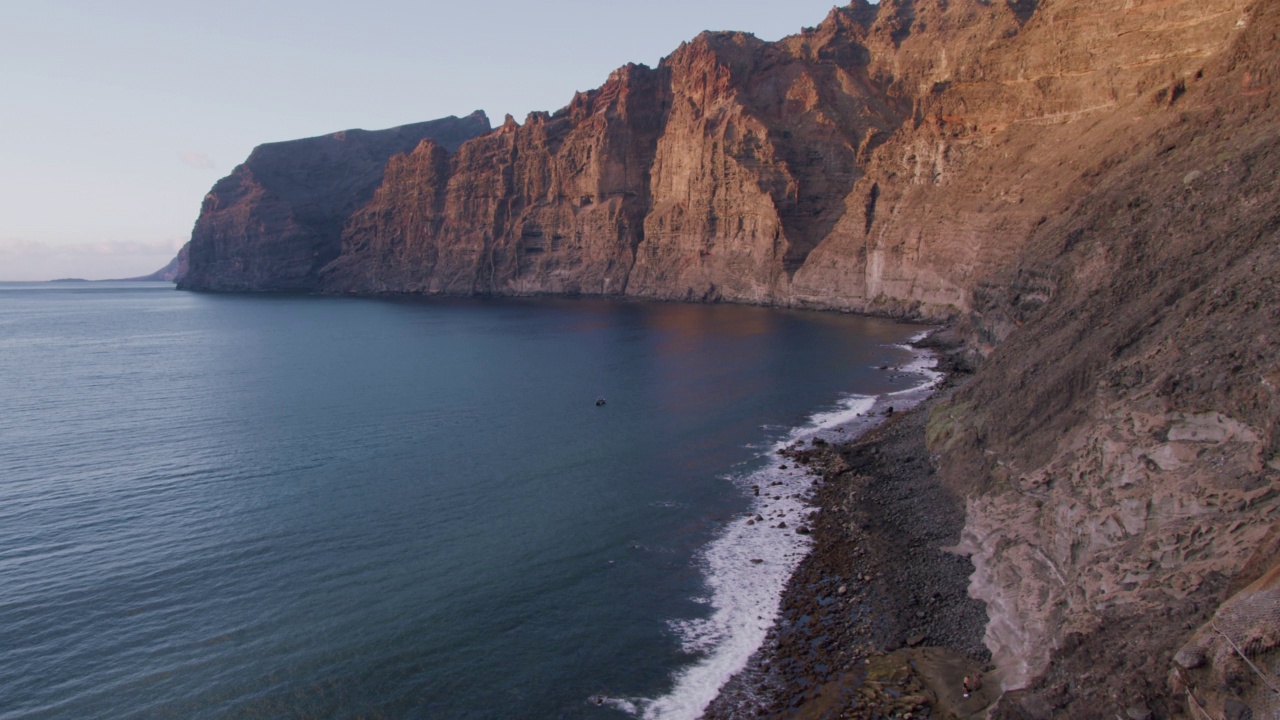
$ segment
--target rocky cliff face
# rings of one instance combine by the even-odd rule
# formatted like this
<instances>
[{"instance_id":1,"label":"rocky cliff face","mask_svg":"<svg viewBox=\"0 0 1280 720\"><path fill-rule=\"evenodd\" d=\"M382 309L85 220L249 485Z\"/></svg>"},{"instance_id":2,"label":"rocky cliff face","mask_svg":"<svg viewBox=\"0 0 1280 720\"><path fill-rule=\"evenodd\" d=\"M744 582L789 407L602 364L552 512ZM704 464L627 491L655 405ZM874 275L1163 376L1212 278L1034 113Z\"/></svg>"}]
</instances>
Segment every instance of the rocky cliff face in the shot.
<instances>
[{"instance_id":1,"label":"rocky cliff face","mask_svg":"<svg viewBox=\"0 0 1280 720\"><path fill-rule=\"evenodd\" d=\"M1275 567L1280 471L1278 347L1280 197L1275 182L1280 163L1276 101L1280 71L1280 13L1274 3L1198 5L1193 10L1164 2L1165 25L1198 30L1224 25L1227 43L1201 55L1178 43L1194 66L1140 92L1115 112L1095 118L1068 144L1075 167L1068 205L1031 229L1014 262L975 288L973 321L978 337L997 346L973 381L933 418L932 437L946 476L969 496L964 549L976 564L970 591L989 604L988 643L1012 692L1002 701L1003 717L1086 716L1082 697L1091 692L1094 706L1196 717L1276 717L1280 708L1262 675L1276 676L1280 599L1272 585L1241 589ZM1262 673L1250 669L1231 645L1245 648Z\"/></svg>"},{"instance_id":2,"label":"rocky cliff face","mask_svg":"<svg viewBox=\"0 0 1280 720\"><path fill-rule=\"evenodd\" d=\"M790 277L843 213L844 198L857 175L856 150L870 132L888 132L903 119L883 102L860 71L848 31L834 27L822 41L841 46L830 60L817 60L820 49L793 50L740 34L705 34L679 49L656 69L632 65L615 72L601 89L581 95L555 115L533 114L521 126L509 120L497 133L467 144L450 159L428 145L395 162L391 180L345 229L343 257L326 272L324 287L329 291L536 293L552 292L787 303ZM411 199L415 193L429 193L430 201Z\"/></svg>"},{"instance_id":3,"label":"rocky cliff face","mask_svg":"<svg viewBox=\"0 0 1280 720\"><path fill-rule=\"evenodd\" d=\"M585 294L748 302L954 319L983 367L930 421L929 436L946 482L969 499L963 551L974 560L972 592L989 606L988 641L1007 691L995 715L1025 717L1209 713L1243 718L1239 706L1268 712L1260 674L1244 669L1216 629L1225 625L1276 676L1274 551L1280 532L1279 344L1280 120L1280 9L1270 0L887 0L835 9L820 25L773 44L734 33L703 34L652 68L629 65L555 114L538 113L457 145L437 136L400 137L400 149L329 160L343 141L317 138L317 159L302 146L258 153L210 193L193 237L186 287L210 289L315 289L334 293ZM337 166L362 168L338 191L329 172Z\"/></svg>"},{"instance_id":4,"label":"rocky cliff face","mask_svg":"<svg viewBox=\"0 0 1280 720\"><path fill-rule=\"evenodd\" d=\"M532 114L522 126L512 122L447 157L424 147L394 165L396 174L344 229L342 256L326 272L320 287L328 292L573 293L735 301L944 317L971 308L975 290L1019 249L1043 216L1064 211L1081 188L1077 155L1096 141L1088 126L1181 76L1224 47L1243 4L1097 2L1093 6L902 1L835 9L821 25L774 44L736 33L707 33L684 45L654 69L630 65L553 115Z\"/></svg>"},{"instance_id":5,"label":"rocky cliff face","mask_svg":"<svg viewBox=\"0 0 1280 720\"><path fill-rule=\"evenodd\" d=\"M631 65L615 72L601 89L579 95L570 106L555 114L532 113L521 127L510 117L494 132L465 144L453 154L436 142L424 141L411 153L395 158L373 200L350 219L343 234L341 257L323 272L323 289L333 292L503 293L507 294L556 293L622 294L649 204L649 171L663 115L662 81L667 73Z\"/></svg>"},{"instance_id":6,"label":"rocky cliff face","mask_svg":"<svg viewBox=\"0 0 1280 720\"><path fill-rule=\"evenodd\" d=\"M1099 137L1088 128L1159 87L1176 96L1179 79L1225 47L1245 1L1183 2L1004 3L889 0L834 10L819 26L772 44L738 33L704 33L663 60L657 69L629 65L555 114L538 113L457 147L477 126L414 148L433 133L420 126L356 138L354 133L265 146L211 192L193 235L191 289L510 294L571 293L737 301L945 317L973 307L974 292L1019 249L1043 217L1065 211L1082 186L1077 156L1091 152Z\"/></svg>"},{"instance_id":7,"label":"rocky cliff face","mask_svg":"<svg viewBox=\"0 0 1280 720\"><path fill-rule=\"evenodd\" d=\"M189 271L178 281L181 289L232 291L296 291L317 289L318 272L339 255L342 226L354 211L365 204L380 184L389 159L412 148L427 137L450 149L490 129L487 118L479 111L464 118L448 118L378 131L351 130L320 137L261 145L206 195L188 247Z\"/></svg>"}]
</instances>

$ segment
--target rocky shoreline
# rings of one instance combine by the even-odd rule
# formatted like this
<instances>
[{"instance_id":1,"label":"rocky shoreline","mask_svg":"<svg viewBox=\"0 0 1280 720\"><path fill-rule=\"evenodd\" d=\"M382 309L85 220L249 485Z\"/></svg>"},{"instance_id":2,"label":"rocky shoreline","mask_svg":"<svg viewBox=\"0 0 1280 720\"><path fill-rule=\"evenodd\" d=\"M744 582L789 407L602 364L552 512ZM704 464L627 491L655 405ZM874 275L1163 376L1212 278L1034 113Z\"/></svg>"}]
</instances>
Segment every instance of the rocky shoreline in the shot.
<instances>
[{"instance_id":1,"label":"rocky shoreline","mask_svg":"<svg viewBox=\"0 0 1280 720\"><path fill-rule=\"evenodd\" d=\"M789 459L807 465L816 475L808 526L815 545L788 582L780 617L764 645L704 713L709 720L746 717L847 718L971 716L994 701L994 682L967 694L963 682L991 668L981 639L986 620L985 606L967 596L969 561L945 549L957 543L964 520L963 500L942 485L924 442L930 409L968 376L962 363L946 355L940 363L946 375L934 395L910 411L891 415L883 424L848 444L808 444L783 451Z\"/></svg>"}]
</instances>

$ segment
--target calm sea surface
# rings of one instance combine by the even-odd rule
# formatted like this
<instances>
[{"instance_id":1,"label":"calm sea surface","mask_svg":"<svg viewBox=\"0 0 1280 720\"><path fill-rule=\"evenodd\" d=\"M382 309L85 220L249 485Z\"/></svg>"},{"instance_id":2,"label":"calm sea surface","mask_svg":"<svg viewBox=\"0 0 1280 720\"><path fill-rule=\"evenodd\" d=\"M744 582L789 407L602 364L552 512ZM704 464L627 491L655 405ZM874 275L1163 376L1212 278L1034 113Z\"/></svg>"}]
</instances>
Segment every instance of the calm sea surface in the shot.
<instances>
[{"instance_id":1,"label":"calm sea surface","mask_svg":"<svg viewBox=\"0 0 1280 720\"><path fill-rule=\"evenodd\" d=\"M901 390L909 380L874 368L910 361L902 342L919 329L848 316L739 307L590 301L422 301L191 294L157 283L11 284L0 284L0 718L220 718L225 717L626 718L624 711L677 717L677 678L733 639L732 618L708 630L720 594L753 585L721 567L713 578L706 551L756 503L743 479L777 464L769 449L821 417L836 417L869 396Z\"/></svg>"}]
</instances>

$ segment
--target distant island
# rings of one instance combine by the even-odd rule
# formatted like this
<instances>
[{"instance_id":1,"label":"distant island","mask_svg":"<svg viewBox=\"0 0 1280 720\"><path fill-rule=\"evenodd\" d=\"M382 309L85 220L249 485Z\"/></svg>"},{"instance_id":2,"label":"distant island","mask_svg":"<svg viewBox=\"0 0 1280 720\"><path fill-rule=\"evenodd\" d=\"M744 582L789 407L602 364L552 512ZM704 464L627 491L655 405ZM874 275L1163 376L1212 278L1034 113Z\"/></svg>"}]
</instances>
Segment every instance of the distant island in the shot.
<instances>
[{"instance_id":1,"label":"distant island","mask_svg":"<svg viewBox=\"0 0 1280 720\"><path fill-rule=\"evenodd\" d=\"M171 261L162 268L147 275L128 278L113 278L95 281L78 278L57 279L48 281L53 283L80 282L163 282L176 283L186 273L189 243L184 245Z\"/></svg>"}]
</instances>

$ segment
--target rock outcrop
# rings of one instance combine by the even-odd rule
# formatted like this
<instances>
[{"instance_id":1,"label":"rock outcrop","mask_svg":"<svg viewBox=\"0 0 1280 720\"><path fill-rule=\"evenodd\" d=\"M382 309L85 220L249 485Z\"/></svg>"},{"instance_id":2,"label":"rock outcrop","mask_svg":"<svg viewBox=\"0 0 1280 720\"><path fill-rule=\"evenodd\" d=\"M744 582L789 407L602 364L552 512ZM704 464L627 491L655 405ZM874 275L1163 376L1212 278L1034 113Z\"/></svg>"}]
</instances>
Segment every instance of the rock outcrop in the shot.
<instances>
[{"instance_id":1,"label":"rock outcrop","mask_svg":"<svg viewBox=\"0 0 1280 720\"><path fill-rule=\"evenodd\" d=\"M316 289L320 270L340 254L342 226L352 213L367 202L382 181L390 157L409 151L427 137L450 149L491 129L487 117L480 111L464 118L453 117L377 131L350 130L319 137L261 145L206 195L188 247L189 270L178 282L181 289L228 291L308 291Z\"/></svg>"},{"instance_id":2,"label":"rock outcrop","mask_svg":"<svg viewBox=\"0 0 1280 720\"><path fill-rule=\"evenodd\" d=\"M420 131L359 145L337 136L262 147L209 195L192 239L186 288L221 290L316 290L329 293L572 294L745 302L955 320L981 370L929 420L929 438L943 481L968 500L962 551L973 559L972 593L988 604L988 639L1005 693L996 717L1097 716L1262 713L1265 695L1213 635L1214 618L1240 618L1241 638L1275 676L1276 636L1264 621L1275 596L1274 557L1257 557L1280 517L1280 186L1280 5L1267 0L885 0L875 7L859 0L799 34L771 44L740 33L704 33L651 68L631 64L554 114L536 113L480 135L479 118L449 121L450 137Z\"/></svg>"}]
</instances>

